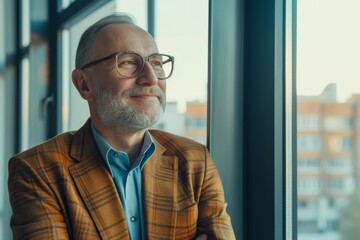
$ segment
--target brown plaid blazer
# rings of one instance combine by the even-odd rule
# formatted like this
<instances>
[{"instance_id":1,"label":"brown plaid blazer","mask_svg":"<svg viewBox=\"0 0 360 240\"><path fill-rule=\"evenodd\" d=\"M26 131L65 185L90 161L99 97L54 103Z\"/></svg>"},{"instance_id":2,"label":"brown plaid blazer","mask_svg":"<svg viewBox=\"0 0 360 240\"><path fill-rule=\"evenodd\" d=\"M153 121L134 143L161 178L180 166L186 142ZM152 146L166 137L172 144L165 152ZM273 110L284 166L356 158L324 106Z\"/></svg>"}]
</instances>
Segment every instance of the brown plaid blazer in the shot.
<instances>
[{"instance_id":1,"label":"brown plaid blazer","mask_svg":"<svg viewBox=\"0 0 360 240\"><path fill-rule=\"evenodd\" d=\"M114 183L105 163L99 153L90 128L90 120L83 127L76 132L64 133L10 159L8 184L11 204L13 212L10 224L13 232L14 239L130 239L128 233L124 212ZM143 187L147 237L151 239L191 239L202 233L207 233L210 239L235 239L229 216L226 212L226 204L224 200L223 188L216 168L205 147L190 140L157 130L150 131L156 145L156 150L143 169Z\"/></svg>"}]
</instances>

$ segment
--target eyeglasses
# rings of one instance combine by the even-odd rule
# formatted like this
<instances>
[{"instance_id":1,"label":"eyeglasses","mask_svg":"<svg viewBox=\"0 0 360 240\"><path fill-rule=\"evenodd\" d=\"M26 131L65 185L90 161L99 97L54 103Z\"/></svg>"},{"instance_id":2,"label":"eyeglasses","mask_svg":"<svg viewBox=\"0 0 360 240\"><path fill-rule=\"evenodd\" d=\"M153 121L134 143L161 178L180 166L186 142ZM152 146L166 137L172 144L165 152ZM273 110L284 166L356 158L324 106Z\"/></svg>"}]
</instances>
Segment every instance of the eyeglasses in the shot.
<instances>
[{"instance_id":1,"label":"eyeglasses","mask_svg":"<svg viewBox=\"0 0 360 240\"><path fill-rule=\"evenodd\" d=\"M115 53L110 55L90 62L86 64L81 67L82 70L91 66L112 58L115 57L115 60L117 71L121 76L126 77L137 77L143 72L146 61L149 62L155 74L159 80L164 80L168 78L172 75L174 62L174 57L169 55L156 53L146 57L136 53L130 52L121 52Z\"/></svg>"}]
</instances>

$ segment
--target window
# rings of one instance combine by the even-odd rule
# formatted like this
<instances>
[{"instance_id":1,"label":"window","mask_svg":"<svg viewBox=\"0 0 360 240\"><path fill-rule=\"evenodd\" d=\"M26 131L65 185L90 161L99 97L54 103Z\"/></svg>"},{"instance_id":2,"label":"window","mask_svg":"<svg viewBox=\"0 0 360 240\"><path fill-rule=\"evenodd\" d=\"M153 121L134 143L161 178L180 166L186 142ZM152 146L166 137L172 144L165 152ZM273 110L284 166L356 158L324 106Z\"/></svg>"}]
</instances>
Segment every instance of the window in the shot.
<instances>
[{"instance_id":1,"label":"window","mask_svg":"<svg viewBox=\"0 0 360 240\"><path fill-rule=\"evenodd\" d=\"M329 138L328 146L329 150L335 152L348 151L352 151L352 143L353 139L348 137L334 136Z\"/></svg>"},{"instance_id":2,"label":"window","mask_svg":"<svg viewBox=\"0 0 360 240\"><path fill-rule=\"evenodd\" d=\"M324 125L326 130L331 131L350 130L352 130L352 119L353 118L344 116L345 117L335 116L326 116Z\"/></svg>"},{"instance_id":3,"label":"window","mask_svg":"<svg viewBox=\"0 0 360 240\"><path fill-rule=\"evenodd\" d=\"M306 201L299 201L299 204L298 202L299 207L300 207L304 208L308 206L308 202Z\"/></svg>"},{"instance_id":4,"label":"window","mask_svg":"<svg viewBox=\"0 0 360 240\"><path fill-rule=\"evenodd\" d=\"M330 159L326 160L326 167L327 171L334 172L344 173L345 172L352 173L353 171L353 162L352 160L347 158L342 158L344 159Z\"/></svg>"},{"instance_id":5,"label":"window","mask_svg":"<svg viewBox=\"0 0 360 240\"><path fill-rule=\"evenodd\" d=\"M349 196L354 193L355 188L355 184L354 180L352 176L345 176L340 178L338 177L327 180L327 188L330 194L331 193L341 193Z\"/></svg>"},{"instance_id":6,"label":"window","mask_svg":"<svg viewBox=\"0 0 360 240\"><path fill-rule=\"evenodd\" d=\"M328 187L330 191L334 191L343 189L343 181L338 179L332 179L328 180Z\"/></svg>"},{"instance_id":7,"label":"window","mask_svg":"<svg viewBox=\"0 0 360 240\"><path fill-rule=\"evenodd\" d=\"M339 231L339 226L340 228L339 220L337 219L333 219L335 220L328 220L327 223L327 229L331 231Z\"/></svg>"},{"instance_id":8,"label":"window","mask_svg":"<svg viewBox=\"0 0 360 240\"><path fill-rule=\"evenodd\" d=\"M2 146L0 149L0 176L0 190L1 194L0 199L0 239L11 239L11 231L9 225L11 210L9 203L9 198L7 188L7 181L8 171L7 160L14 154L16 134L18 134L13 129L18 129L16 125L17 105L13 100L14 98L14 94L17 83L16 73L19 69L16 65L16 45L15 34L16 30L13 15L14 17L15 1L0 1L0 14L1 18L0 25L0 52L0 131L0 145Z\"/></svg>"},{"instance_id":9,"label":"window","mask_svg":"<svg viewBox=\"0 0 360 240\"><path fill-rule=\"evenodd\" d=\"M298 151L320 151L321 147L321 140L319 136L299 136L298 141Z\"/></svg>"},{"instance_id":10,"label":"window","mask_svg":"<svg viewBox=\"0 0 360 240\"><path fill-rule=\"evenodd\" d=\"M69 5L75 1L77 0L60 0L58 2L58 6L57 6L58 8L59 13L61 10L66 9Z\"/></svg>"},{"instance_id":11,"label":"window","mask_svg":"<svg viewBox=\"0 0 360 240\"><path fill-rule=\"evenodd\" d=\"M61 120L62 125L60 131L60 132L79 129L85 122L89 115L89 111L87 103L79 94L71 82L71 72L75 67L75 57L76 51L81 35L86 28L99 19L113 12L114 6L114 2L110 2L95 11L71 25L66 29L62 30L62 62L62 76L63 80L59 82L59 88L62 89Z\"/></svg>"},{"instance_id":12,"label":"window","mask_svg":"<svg viewBox=\"0 0 360 240\"><path fill-rule=\"evenodd\" d=\"M173 75L167 82L167 96L168 102L172 102L171 110L167 108L161 121L165 130L179 134L193 139L203 144L206 144L207 134L207 101L208 35L208 1L200 1L186 0L180 1L170 0L157 0L155 6L155 38L159 47L159 51L175 56L175 65ZM186 13L186 18L183 14Z\"/></svg>"},{"instance_id":13,"label":"window","mask_svg":"<svg viewBox=\"0 0 360 240\"><path fill-rule=\"evenodd\" d=\"M302 193L303 194L316 194L319 192L320 188L320 184L319 180L320 179L308 177L310 178L300 178L298 181L298 191Z\"/></svg>"},{"instance_id":14,"label":"window","mask_svg":"<svg viewBox=\"0 0 360 240\"><path fill-rule=\"evenodd\" d=\"M170 103L168 100L166 107L166 112L160 121L153 127L156 128L174 133L174 134L183 135L185 130L185 118L184 114L178 111L178 103L176 102L171 101Z\"/></svg>"},{"instance_id":15,"label":"window","mask_svg":"<svg viewBox=\"0 0 360 240\"><path fill-rule=\"evenodd\" d=\"M319 169L319 159L310 159L298 158L298 170L301 171L318 171Z\"/></svg>"},{"instance_id":16,"label":"window","mask_svg":"<svg viewBox=\"0 0 360 240\"><path fill-rule=\"evenodd\" d=\"M319 130L320 124L320 120L318 115L313 115L306 114L298 116L298 130Z\"/></svg>"},{"instance_id":17,"label":"window","mask_svg":"<svg viewBox=\"0 0 360 240\"><path fill-rule=\"evenodd\" d=\"M148 11L147 7L147 0L115 0L115 5L116 11L125 12L133 16L135 19L136 24L143 28L143 29L147 29L148 27L148 22L147 15Z\"/></svg>"},{"instance_id":18,"label":"window","mask_svg":"<svg viewBox=\"0 0 360 240\"><path fill-rule=\"evenodd\" d=\"M298 230L301 232L313 232L317 230L316 228L317 224L317 221L315 220L299 220L298 223Z\"/></svg>"},{"instance_id":19,"label":"window","mask_svg":"<svg viewBox=\"0 0 360 240\"><path fill-rule=\"evenodd\" d=\"M302 0L297 2L297 54L296 58L298 128L298 181L302 181L303 176L314 174L312 170L303 168L300 162L308 153L303 150L314 148L306 144L308 139L304 139L305 131L303 116L308 113L317 114L320 122L316 134L320 143L317 150L319 161L319 181L322 187L320 191L313 195L313 200L306 199L307 193L298 191L298 201L315 201L317 204L312 217L306 216L307 212L299 204L298 209L298 240L336 240L347 239L350 234L356 237L360 236L357 218L348 212L360 212L359 204L349 204L355 202L359 191L355 180L360 173L357 167L360 163L360 156L356 146L360 137L360 128L356 127L359 121L360 92L358 64L360 33L353 30L358 28L357 24L360 20L358 12L360 8L360 2L356 0L333 1L323 0Z\"/></svg>"},{"instance_id":20,"label":"window","mask_svg":"<svg viewBox=\"0 0 360 240\"><path fill-rule=\"evenodd\" d=\"M186 128L190 130L205 130L206 128L206 119L204 118L187 118L186 121Z\"/></svg>"}]
</instances>

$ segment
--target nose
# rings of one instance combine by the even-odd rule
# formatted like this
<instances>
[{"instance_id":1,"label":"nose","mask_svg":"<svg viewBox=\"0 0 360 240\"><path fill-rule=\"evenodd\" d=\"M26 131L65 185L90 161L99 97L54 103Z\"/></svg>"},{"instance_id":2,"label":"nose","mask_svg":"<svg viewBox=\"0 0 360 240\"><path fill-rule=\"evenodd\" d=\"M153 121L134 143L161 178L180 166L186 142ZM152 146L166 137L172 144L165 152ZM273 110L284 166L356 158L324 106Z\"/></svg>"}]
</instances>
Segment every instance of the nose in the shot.
<instances>
[{"instance_id":1,"label":"nose","mask_svg":"<svg viewBox=\"0 0 360 240\"><path fill-rule=\"evenodd\" d=\"M137 79L137 83L140 85L146 85L150 86L155 85L158 83L158 79L154 71L149 62L146 61L144 65L144 68L142 72Z\"/></svg>"}]
</instances>

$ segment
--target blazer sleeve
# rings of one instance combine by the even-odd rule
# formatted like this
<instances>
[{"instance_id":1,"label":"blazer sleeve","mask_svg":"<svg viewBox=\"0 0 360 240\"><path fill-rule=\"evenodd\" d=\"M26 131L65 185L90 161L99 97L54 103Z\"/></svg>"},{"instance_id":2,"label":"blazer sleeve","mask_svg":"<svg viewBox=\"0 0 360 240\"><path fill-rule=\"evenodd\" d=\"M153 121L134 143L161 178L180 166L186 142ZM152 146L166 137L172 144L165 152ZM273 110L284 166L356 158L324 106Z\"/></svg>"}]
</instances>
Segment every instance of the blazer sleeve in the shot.
<instances>
[{"instance_id":1,"label":"blazer sleeve","mask_svg":"<svg viewBox=\"0 0 360 240\"><path fill-rule=\"evenodd\" d=\"M69 239L69 237L65 220L58 202L46 178L46 176L41 169L30 165L23 158L15 157L9 160L9 171L8 186L11 206L13 211L10 224L13 232L13 239L30 239L34 240L55 239Z\"/></svg>"},{"instance_id":2,"label":"blazer sleeve","mask_svg":"<svg viewBox=\"0 0 360 240\"><path fill-rule=\"evenodd\" d=\"M198 233L207 233L209 239L219 239L230 240L235 239L235 237L231 223L230 216L227 214L226 209L227 205L225 201L223 187L219 174L213 161L210 156L208 151L204 146L205 156L205 172L203 181L202 186L200 199L198 205L199 214L198 219Z\"/></svg>"}]
</instances>

